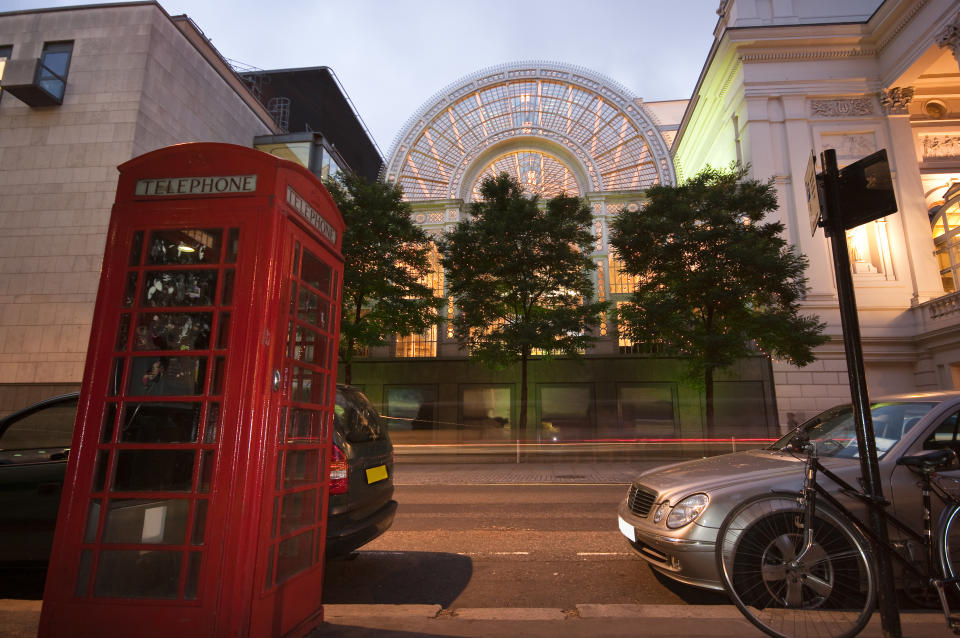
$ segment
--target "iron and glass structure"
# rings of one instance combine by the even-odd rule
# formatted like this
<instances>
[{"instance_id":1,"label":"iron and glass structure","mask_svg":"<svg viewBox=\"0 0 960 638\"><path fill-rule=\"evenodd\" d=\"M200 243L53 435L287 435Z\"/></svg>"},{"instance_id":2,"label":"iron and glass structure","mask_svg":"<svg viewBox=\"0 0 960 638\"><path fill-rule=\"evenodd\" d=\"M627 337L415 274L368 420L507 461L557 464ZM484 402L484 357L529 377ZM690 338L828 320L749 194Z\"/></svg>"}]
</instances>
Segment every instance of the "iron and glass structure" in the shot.
<instances>
[{"instance_id":1,"label":"iron and glass structure","mask_svg":"<svg viewBox=\"0 0 960 638\"><path fill-rule=\"evenodd\" d=\"M562 193L584 197L593 212L595 291L601 301L624 300L633 290L607 245L609 223L622 209L637 211L643 204L645 190L655 184L677 183L669 148L680 117L671 121L661 103L645 104L620 84L590 70L559 63L537 61L512 63L481 70L450 84L430 98L404 125L388 154L381 178L401 185L416 223L436 237L462 219L485 177L505 171L519 181L527 191L545 200ZM447 296L438 262L431 279L436 295L445 297L443 324L421 335L403 336L353 362L353 379L389 418L396 441L503 441L515 436L537 441L649 436L698 436L703 434L699 393L678 382L679 362L644 344L624 343L611 317L597 328L597 341L582 360L533 359L529 380L531 403L528 432L511 431L520 394L518 369L491 371L469 361L449 322L457 311L455 302ZM772 383L765 360L745 361L720 383L721 415L732 429L743 429L743 413L754 415L753 430L765 435L773 428Z\"/></svg>"}]
</instances>

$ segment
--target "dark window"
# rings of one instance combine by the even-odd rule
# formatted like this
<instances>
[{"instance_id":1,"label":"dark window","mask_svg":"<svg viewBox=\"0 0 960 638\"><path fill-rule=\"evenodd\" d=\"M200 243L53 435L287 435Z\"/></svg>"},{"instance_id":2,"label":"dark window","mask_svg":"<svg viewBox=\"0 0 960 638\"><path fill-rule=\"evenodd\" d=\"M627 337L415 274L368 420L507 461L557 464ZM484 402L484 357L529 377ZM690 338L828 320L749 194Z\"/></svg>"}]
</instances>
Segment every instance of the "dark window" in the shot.
<instances>
[{"instance_id":1,"label":"dark window","mask_svg":"<svg viewBox=\"0 0 960 638\"><path fill-rule=\"evenodd\" d=\"M417 386L393 386L386 388L386 412L389 430L433 430L436 424L437 387L432 386L415 385Z\"/></svg>"},{"instance_id":2,"label":"dark window","mask_svg":"<svg viewBox=\"0 0 960 638\"><path fill-rule=\"evenodd\" d=\"M950 448L960 452L960 413L954 413L940 423L932 434L925 441L923 445L923 449L928 450L935 449Z\"/></svg>"},{"instance_id":3,"label":"dark window","mask_svg":"<svg viewBox=\"0 0 960 638\"><path fill-rule=\"evenodd\" d=\"M44 448L70 447L71 443L75 418L77 410L77 398L55 403L43 408L26 413L9 424L0 438L0 450L18 450Z\"/></svg>"},{"instance_id":4,"label":"dark window","mask_svg":"<svg viewBox=\"0 0 960 638\"><path fill-rule=\"evenodd\" d=\"M64 94L67 76L71 59L73 46L72 42L45 43L37 74L37 84L48 93L62 103Z\"/></svg>"},{"instance_id":5,"label":"dark window","mask_svg":"<svg viewBox=\"0 0 960 638\"><path fill-rule=\"evenodd\" d=\"M351 442L362 442L387 439L388 435L386 428L376 411L363 394L351 388L340 388L336 393L335 419L339 430L344 433L346 439Z\"/></svg>"}]
</instances>

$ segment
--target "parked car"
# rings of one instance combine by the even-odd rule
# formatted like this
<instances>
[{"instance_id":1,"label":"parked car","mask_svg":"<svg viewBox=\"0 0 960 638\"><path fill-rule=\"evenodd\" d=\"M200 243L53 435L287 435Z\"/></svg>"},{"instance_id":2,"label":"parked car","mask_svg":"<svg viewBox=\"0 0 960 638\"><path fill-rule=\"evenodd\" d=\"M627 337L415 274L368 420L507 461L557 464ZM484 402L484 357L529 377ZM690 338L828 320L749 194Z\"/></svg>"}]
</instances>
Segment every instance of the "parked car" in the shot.
<instances>
[{"instance_id":1,"label":"parked car","mask_svg":"<svg viewBox=\"0 0 960 638\"><path fill-rule=\"evenodd\" d=\"M39 402L0 420L0 564L11 566L45 566L49 558L78 402L78 393L71 393ZM328 512L326 554L329 559L347 555L385 532L392 524L397 507L393 494L393 451L386 425L364 395L358 389L337 385L330 477L331 483Z\"/></svg>"},{"instance_id":2,"label":"parked car","mask_svg":"<svg viewBox=\"0 0 960 638\"><path fill-rule=\"evenodd\" d=\"M861 473L851 405L841 405L826 411L805 422L767 448L727 454L658 467L638 475L619 507L619 528L637 554L659 572L676 581L710 589L722 589L715 558L715 543L719 528L731 509L750 497L776 490L797 491L801 488L805 456L791 450L787 445L801 430L817 443L822 464L855 486ZM896 464L900 457L946 446L960 452L960 393L931 393L895 396L873 402L871 407L884 497L891 502L891 512L918 530L922 529L920 496L916 476L907 467ZM941 485L960 494L960 468L941 472ZM837 494L854 511L864 512L859 503ZM821 483L829 487L830 480L822 477Z\"/></svg>"},{"instance_id":3,"label":"parked car","mask_svg":"<svg viewBox=\"0 0 960 638\"><path fill-rule=\"evenodd\" d=\"M398 504L393 498L393 450L386 424L360 390L338 384L336 399L333 442L330 476L331 481L327 529L326 554L328 558L345 556L384 533L392 524Z\"/></svg>"}]
</instances>

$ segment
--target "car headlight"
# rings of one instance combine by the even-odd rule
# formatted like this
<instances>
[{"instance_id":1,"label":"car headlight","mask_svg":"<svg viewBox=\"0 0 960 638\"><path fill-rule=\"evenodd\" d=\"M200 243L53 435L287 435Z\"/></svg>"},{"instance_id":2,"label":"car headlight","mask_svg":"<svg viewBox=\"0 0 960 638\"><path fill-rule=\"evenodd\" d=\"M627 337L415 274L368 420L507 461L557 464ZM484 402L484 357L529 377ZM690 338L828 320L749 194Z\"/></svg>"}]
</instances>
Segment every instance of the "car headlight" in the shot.
<instances>
[{"instance_id":1,"label":"car headlight","mask_svg":"<svg viewBox=\"0 0 960 638\"><path fill-rule=\"evenodd\" d=\"M666 524L669 529L676 529L682 527L692 522L698 518L706 508L710 500L708 495L700 493L689 496L677 503L673 508L667 518Z\"/></svg>"}]
</instances>

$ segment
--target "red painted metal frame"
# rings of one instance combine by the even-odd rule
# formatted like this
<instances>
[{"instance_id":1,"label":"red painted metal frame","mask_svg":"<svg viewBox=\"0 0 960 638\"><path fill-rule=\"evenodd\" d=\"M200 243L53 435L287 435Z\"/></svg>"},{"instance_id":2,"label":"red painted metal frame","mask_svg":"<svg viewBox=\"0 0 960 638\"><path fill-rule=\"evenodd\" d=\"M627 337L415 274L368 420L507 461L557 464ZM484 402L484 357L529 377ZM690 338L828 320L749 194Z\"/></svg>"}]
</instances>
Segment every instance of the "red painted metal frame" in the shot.
<instances>
[{"instance_id":1,"label":"red painted metal frame","mask_svg":"<svg viewBox=\"0 0 960 638\"><path fill-rule=\"evenodd\" d=\"M330 426L335 390L343 221L330 196L314 176L298 165L242 146L198 142L159 149L123 164L108 234L76 425L47 581L39 636L54 637L286 636L305 635L322 620L321 598ZM78 585L81 551L88 551L95 565L103 550L144 550L143 543L113 544L103 541L104 513L90 535L87 519L92 498L109 499L111 475L102 490L95 489L98 452L117 456L118 450L157 449L164 445L121 443L117 425L105 442L100 428L111 402L122 416L136 352L131 344L118 353L118 327L123 316L137 317L149 266L130 266L131 245L136 236L146 249L151 230L239 228L239 251L235 266L218 263L221 287L226 269L235 267L233 304L203 310L230 312L229 343L220 353L213 329L206 349L189 353L208 358L207 377L218 354L226 358L222 397L208 384L196 399L205 406L220 403L219 434L214 443L170 444L169 450L196 450L191 492L123 492L123 498L185 498L191 503L183 542L163 550L202 553L194 599L186 599L182 569L174 598L94 597L93 574ZM294 241L310 247L336 274L330 296L329 369L322 377L326 406L314 406L325 420L316 485L319 495L318 559L311 567L268 589L262 583L271 526L274 473L277 463L281 406L289 405L290 379L284 378L278 391L272 389L274 368L283 363L293 260L290 251ZM135 196L138 179L257 175L253 192ZM199 452L212 450L215 461L209 493L199 493ZM191 545L191 529L201 500L207 501L205 534L201 546ZM141 273L133 308L124 305L129 273ZM110 382L116 359L125 360L123 383ZM180 565L190 569L187 556ZM288 197L291 187L299 197Z\"/></svg>"}]
</instances>

